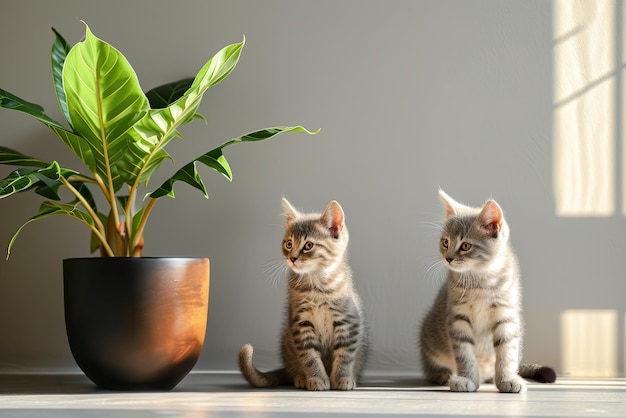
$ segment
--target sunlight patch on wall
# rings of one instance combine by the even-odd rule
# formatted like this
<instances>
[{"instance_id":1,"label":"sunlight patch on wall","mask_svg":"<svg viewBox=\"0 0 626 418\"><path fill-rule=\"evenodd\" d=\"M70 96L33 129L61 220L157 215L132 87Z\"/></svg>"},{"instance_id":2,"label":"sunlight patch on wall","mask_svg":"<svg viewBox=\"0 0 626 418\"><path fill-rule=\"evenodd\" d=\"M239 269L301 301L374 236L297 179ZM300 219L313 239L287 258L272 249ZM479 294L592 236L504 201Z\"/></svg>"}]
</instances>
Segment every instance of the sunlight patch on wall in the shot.
<instances>
[{"instance_id":1,"label":"sunlight patch on wall","mask_svg":"<svg viewBox=\"0 0 626 418\"><path fill-rule=\"evenodd\" d=\"M617 310L568 310L561 313L561 370L564 375L579 377L614 377L618 375L617 355L618 339Z\"/></svg>"},{"instance_id":2,"label":"sunlight patch on wall","mask_svg":"<svg viewBox=\"0 0 626 418\"><path fill-rule=\"evenodd\" d=\"M553 14L553 78L554 82L553 101L554 105L553 136L554 140L553 159L553 184L556 201L556 215L561 216L611 216L615 210L615 90L616 86L615 43L615 0L555 0Z\"/></svg>"}]
</instances>

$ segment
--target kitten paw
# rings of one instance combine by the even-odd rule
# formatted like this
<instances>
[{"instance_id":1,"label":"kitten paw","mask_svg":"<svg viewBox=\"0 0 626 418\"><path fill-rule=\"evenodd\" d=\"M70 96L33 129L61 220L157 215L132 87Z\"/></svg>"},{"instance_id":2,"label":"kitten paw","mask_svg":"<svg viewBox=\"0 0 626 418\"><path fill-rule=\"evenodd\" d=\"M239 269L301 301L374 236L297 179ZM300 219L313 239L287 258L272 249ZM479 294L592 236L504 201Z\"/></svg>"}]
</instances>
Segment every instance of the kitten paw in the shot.
<instances>
[{"instance_id":1,"label":"kitten paw","mask_svg":"<svg viewBox=\"0 0 626 418\"><path fill-rule=\"evenodd\" d=\"M435 384L440 385L448 385L451 375L452 374L448 371L443 371L436 373L432 374L429 378L429 380Z\"/></svg>"},{"instance_id":2,"label":"kitten paw","mask_svg":"<svg viewBox=\"0 0 626 418\"><path fill-rule=\"evenodd\" d=\"M294 381L294 385L296 389L305 389L306 387L306 380L304 377L300 376L295 376Z\"/></svg>"},{"instance_id":3,"label":"kitten paw","mask_svg":"<svg viewBox=\"0 0 626 418\"><path fill-rule=\"evenodd\" d=\"M305 385L301 387L311 391L325 391L330 389L330 382L328 378L312 377L306 379Z\"/></svg>"},{"instance_id":4,"label":"kitten paw","mask_svg":"<svg viewBox=\"0 0 626 418\"><path fill-rule=\"evenodd\" d=\"M509 380L504 380L500 382L496 385L500 393L520 393L525 392L527 388L526 386L526 382L522 379L518 377L515 377Z\"/></svg>"},{"instance_id":5,"label":"kitten paw","mask_svg":"<svg viewBox=\"0 0 626 418\"><path fill-rule=\"evenodd\" d=\"M478 388L478 384L470 379L460 376L451 376L449 382L449 386L451 391L458 392L476 392Z\"/></svg>"},{"instance_id":6,"label":"kitten paw","mask_svg":"<svg viewBox=\"0 0 626 418\"><path fill-rule=\"evenodd\" d=\"M331 380L331 388L335 390L352 390L356 388L357 386L357 380L349 376L347 377L343 377Z\"/></svg>"}]
</instances>

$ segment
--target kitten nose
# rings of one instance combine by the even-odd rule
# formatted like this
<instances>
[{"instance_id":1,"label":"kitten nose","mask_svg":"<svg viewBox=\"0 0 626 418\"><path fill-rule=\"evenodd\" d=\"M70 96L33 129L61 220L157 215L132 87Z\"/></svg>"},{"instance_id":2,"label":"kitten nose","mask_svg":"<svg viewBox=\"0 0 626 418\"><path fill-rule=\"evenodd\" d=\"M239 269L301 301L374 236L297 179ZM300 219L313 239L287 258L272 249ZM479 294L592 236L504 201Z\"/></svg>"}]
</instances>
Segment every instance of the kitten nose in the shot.
<instances>
[{"instance_id":1,"label":"kitten nose","mask_svg":"<svg viewBox=\"0 0 626 418\"><path fill-rule=\"evenodd\" d=\"M298 257L290 257L291 262L294 263L297 261Z\"/></svg>"},{"instance_id":2,"label":"kitten nose","mask_svg":"<svg viewBox=\"0 0 626 418\"><path fill-rule=\"evenodd\" d=\"M447 257L445 258L448 263L450 263L455 259L451 257Z\"/></svg>"}]
</instances>

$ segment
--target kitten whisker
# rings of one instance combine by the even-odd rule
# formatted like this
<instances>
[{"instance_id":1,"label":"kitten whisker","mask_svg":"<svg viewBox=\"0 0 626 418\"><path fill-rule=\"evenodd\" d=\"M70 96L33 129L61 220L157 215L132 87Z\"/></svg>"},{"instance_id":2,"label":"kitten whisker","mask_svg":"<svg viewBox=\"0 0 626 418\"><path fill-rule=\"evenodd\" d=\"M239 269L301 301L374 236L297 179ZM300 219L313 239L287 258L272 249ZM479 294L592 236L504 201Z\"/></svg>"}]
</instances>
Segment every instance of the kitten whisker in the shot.
<instances>
[{"instance_id":1,"label":"kitten whisker","mask_svg":"<svg viewBox=\"0 0 626 418\"><path fill-rule=\"evenodd\" d=\"M426 278L429 283L434 286L438 286L446 278L447 269L443 263L440 257L437 256L435 260L428 268L425 273Z\"/></svg>"},{"instance_id":2,"label":"kitten whisker","mask_svg":"<svg viewBox=\"0 0 626 418\"><path fill-rule=\"evenodd\" d=\"M287 277L288 267L283 259L274 259L266 264L263 269L266 276L266 281L269 281L271 283L272 287L276 288L283 277Z\"/></svg>"},{"instance_id":3,"label":"kitten whisker","mask_svg":"<svg viewBox=\"0 0 626 418\"><path fill-rule=\"evenodd\" d=\"M424 221L426 222L421 222L419 226L418 224L416 227L423 228L433 228L439 231L443 231L443 225L440 223L436 222Z\"/></svg>"}]
</instances>

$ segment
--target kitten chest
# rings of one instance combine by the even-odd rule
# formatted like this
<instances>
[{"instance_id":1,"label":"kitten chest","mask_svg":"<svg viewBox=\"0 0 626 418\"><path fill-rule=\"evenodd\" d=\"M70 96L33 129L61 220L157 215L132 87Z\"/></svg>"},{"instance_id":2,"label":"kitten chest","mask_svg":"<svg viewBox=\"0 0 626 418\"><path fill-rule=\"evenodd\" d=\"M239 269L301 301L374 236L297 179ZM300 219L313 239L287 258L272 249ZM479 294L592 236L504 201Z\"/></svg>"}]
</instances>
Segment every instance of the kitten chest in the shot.
<instances>
[{"instance_id":1,"label":"kitten chest","mask_svg":"<svg viewBox=\"0 0 626 418\"><path fill-rule=\"evenodd\" d=\"M305 316L309 322L313 324L315 333L322 348L332 348L333 344L334 328L333 324L336 320L336 313L330 308L330 304L326 302L309 303L310 308Z\"/></svg>"},{"instance_id":2,"label":"kitten chest","mask_svg":"<svg viewBox=\"0 0 626 418\"><path fill-rule=\"evenodd\" d=\"M451 311L454 315L461 315L469 319L469 323L475 338L478 340L485 339L491 341L492 337L492 332L496 324L504 320L517 322L518 314L518 304L513 296L495 295L490 290L482 289L465 289L462 296L453 302L450 307Z\"/></svg>"},{"instance_id":3,"label":"kitten chest","mask_svg":"<svg viewBox=\"0 0 626 418\"><path fill-rule=\"evenodd\" d=\"M297 306L292 311L292 323L303 324L311 324L313 332L320 346L324 351L331 350L334 345L335 324L343 319L342 317L341 310L337 309L337 301L314 294L310 294L306 297L301 299Z\"/></svg>"}]
</instances>

